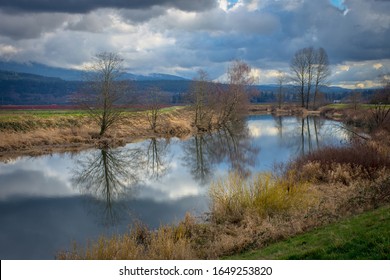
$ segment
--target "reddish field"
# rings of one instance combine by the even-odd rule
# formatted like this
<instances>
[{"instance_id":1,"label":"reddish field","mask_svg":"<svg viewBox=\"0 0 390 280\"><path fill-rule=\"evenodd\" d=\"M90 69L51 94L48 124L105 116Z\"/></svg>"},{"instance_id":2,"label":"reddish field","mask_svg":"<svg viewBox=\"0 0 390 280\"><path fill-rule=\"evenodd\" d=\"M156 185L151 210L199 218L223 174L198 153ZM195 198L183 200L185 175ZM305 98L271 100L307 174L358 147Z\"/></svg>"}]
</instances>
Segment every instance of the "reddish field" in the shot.
<instances>
[{"instance_id":1,"label":"reddish field","mask_svg":"<svg viewBox=\"0 0 390 280\"><path fill-rule=\"evenodd\" d=\"M3 110L49 110L65 110L70 109L68 110L75 109L81 109L81 107L76 105L59 105L54 104L50 105L6 105L0 106L0 109Z\"/></svg>"},{"instance_id":2,"label":"reddish field","mask_svg":"<svg viewBox=\"0 0 390 280\"><path fill-rule=\"evenodd\" d=\"M0 105L0 110L82 110L83 108L82 106L76 105L61 105L54 104L50 105ZM123 106L124 108L133 109L145 110L149 108L148 107L147 105L139 104L134 104L130 106ZM163 108L164 108L172 106L173 105L162 104L158 107Z\"/></svg>"}]
</instances>

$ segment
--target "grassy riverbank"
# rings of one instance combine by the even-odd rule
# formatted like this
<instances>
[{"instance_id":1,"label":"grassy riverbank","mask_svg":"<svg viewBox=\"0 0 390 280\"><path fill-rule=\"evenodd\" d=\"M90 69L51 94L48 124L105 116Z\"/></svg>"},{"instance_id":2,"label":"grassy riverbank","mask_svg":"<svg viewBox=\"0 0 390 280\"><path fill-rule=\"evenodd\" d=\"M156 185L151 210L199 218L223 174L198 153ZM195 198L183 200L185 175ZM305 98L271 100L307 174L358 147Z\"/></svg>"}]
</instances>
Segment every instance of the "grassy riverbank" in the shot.
<instances>
[{"instance_id":1,"label":"grassy riverbank","mask_svg":"<svg viewBox=\"0 0 390 280\"><path fill-rule=\"evenodd\" d=\"M368 259L372 260L385 259L390 259L390 204L379 208L341 221L337 223L322 227L317 229L268 246L260 250L252 251L229 257L229 259L243 260L264 259L358 259Z\"/></svg>"},{"instance_id":2,"label":"grassy riverbank","mask_svg":"<svg viewBox=\"0 0 390 280\"><path fill-rule=\"evenodd\" d=\"M147 117L147 111L135 108L124 110L121 119L100 138L99 133L100 127L91 117L86 110L72 108L68 109L61 108L57 109L45 109L38 106L37 108L13 109L0 109L0 160L4 160L21 155L37 155L57 152L78 151L88 148L109 145L113 147L151 137L161 137L165 138L174 137L185 138L198 132L194 124L194 112L187 107L183 106L166 107L160 110L156 129L152 130ZM248 109L251 114L297 115L302 116L308 114L307 110L294 106L287 106L281 109L277 109L271 104L251 105Z\"/></svg>"},{"instance_id":3,"label":"grassy riverbank","mask_svg":"<svg viewBox=\"0 0 390 280\"><path fill-rule=\"evenodd\" d=\"M287 166L279 175L275 173L259 174L249 181L235 172L227 178L214 182L210 189L210 211L202 221L188 215L180 224L163 226L156 230L150 230L142 225L136 225L126 234L109 237L102 236L99 240L91 241L86 247L75 245L71 250L61 252L56 257L60 259L215 259L235 255L254 250L260 250L272 244L326 225L337 223L349 217L384 206L388 209L390 201L390 148L381 146L381 143L365 142L353 144L349 147L327 148L303 157ZM338 257L332 253L322 256L326 258L365 258L365 256L348 251L361 245L356 244L342 247L347 252L342 256ZM388 239L380 241L379 248L388 248ZM320 256L312 255L297 255L296 258L316 258ZM384 258L381 249L374 258ZM328 250L320 246L319 251ZM377 231L387 230L387 226ZM336 233L334 238L341 239Z\"/></svg>"},{"instance_id":4,"label":"grassy riverbank","mask_svg":"<svg viewBox=\"0 0 390 280\"><path fill-rule=\"evenodd\" d=\"M327 225L334 224L356 215L390 204L390 140L387 120L379 127L374 127L366 110L354 114L349 110L335 112L360 122L371 129L371 136L365 139L356 139L347 147L328 147L311 153L296 160L277 172L258 174L248 181L238 173L232 173L227 177L213 183L210 189L210 210L201 220L189 215L178 224L161 226L158 230L151 230L141 224L133 226L127 234L104 237L97 240L91 240L87 246L75 245L70 249L58 253L56 258L63 259L214 259L237 255L246 252L268 248L269 245ZM88 116L77 111L71 113L45 116L28 112L23 116L0 117L1 130L0 139L0 156L23 154L37 154L104 145L120 145L147 137L186 137L195 132L192 123L193 115L185 108L170 108L163 111L157 131L151 131L145 112L126 112L120 123L103 137L98 136L99 127L91 122ZM291 257L288 252L282 258L339 258L319 240L318 251L310 253L293 253ZM340 245L347 253L340 258L366 258L350 251L358 244L351 247ZM383 258L382 248L388 246L388 240L382 240L377 258ZM375 226L374 230L380 232L387 229ZM331 114L336 111L324 111ZM372 233L373 238L379 234Z\"/></svg>"},{"instance_id":5,"label":"grassy riverbank","mask_svg":"<svg viewBox=\"0 0 390 280\"><path fill-rule=\"evenodd\" d=\"M85 247L76 245L70 250L58 253L57 258L62 259L214 259L238 256L245 252L258 252L277 250L267 246L284 240L291 240L285 242L301 242L301 247L309 243L314 245L306 251L290 251L282 246L280 255L265 255L264 258L316 258L343 259L368 258L381 259L386 258L389 244L388 238L381 238L382 234L388 232L388 216L374 212L351 221L352 225L346 226L345 219L382 207L378 212L388 211L390 203L390 156L389 133L386 120L381 127L372 127L370 137L364 139L357 137L349 146L339 147L325 147L295 160L277 172L258 174L248 181L238 173L232 173L227 177L213 183L210 189L210 212L200 221L189 215L179 224L163 226L156 230L150 230L142 225L136 225L127 234L110 237L102 237L98 240L92 241ZM321 233L293 241L289 238L332 224ZM362 253L368 246L372 249L369 255ZM370 227L364 231L355 231L360 226ZM248 258L258 258L258 256L247 253ZM322 235L329 235L332 239L324 239ZM369 122L371 118L364 118L363 122ZM356 238L350 234L363 235ZM368 240L361 245L362 239ZM337 254L337 249L344 253ZM342 113L347 115L349 110ZM359 115L365 116L364 111ZM345 239L349 234L350 240Z\"/></svg>"},{"instance_id":6,"label":"grassy riverbank","mask_svg":"<svg viewBox=\"0 0 390 280\"><path fill-rule=\"evenodd\" d=\"M97 147L103 145L117 146L149 137L185 137L193 133L193 128L191 124L191 112L183 107L171 107L161 109L156 131L151 130L145 111L135 110L124 111L120 120L102 137L98 136L99 131L99 127L97 123L93 121L87 112L82 110L7 110L1 111L0 118L0 159L6 158L19 155L35 155L45 153L79 150L91 147Z\"/></svg>"}]
</instances>

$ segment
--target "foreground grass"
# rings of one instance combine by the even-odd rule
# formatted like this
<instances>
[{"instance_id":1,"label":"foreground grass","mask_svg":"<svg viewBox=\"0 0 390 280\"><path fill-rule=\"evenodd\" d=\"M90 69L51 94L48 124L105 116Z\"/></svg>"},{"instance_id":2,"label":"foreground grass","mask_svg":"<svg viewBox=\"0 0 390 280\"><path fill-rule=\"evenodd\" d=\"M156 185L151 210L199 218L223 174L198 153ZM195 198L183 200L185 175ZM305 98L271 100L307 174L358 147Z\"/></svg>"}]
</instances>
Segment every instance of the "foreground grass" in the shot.
<instances>
[{"instance_id":1,"label":"foreground grass","mask_svg":"<svg viewBox=\"0 0 390 280\"><path fill-rule=\"evenodd\" d=\"M390 259L390 204L378 209L350 218L338 223L323 227L301 235L271 245L260 250L253 251L238 255L230 256L231 259L308 259L343 259Z\"/></svg>"}]
</instances>

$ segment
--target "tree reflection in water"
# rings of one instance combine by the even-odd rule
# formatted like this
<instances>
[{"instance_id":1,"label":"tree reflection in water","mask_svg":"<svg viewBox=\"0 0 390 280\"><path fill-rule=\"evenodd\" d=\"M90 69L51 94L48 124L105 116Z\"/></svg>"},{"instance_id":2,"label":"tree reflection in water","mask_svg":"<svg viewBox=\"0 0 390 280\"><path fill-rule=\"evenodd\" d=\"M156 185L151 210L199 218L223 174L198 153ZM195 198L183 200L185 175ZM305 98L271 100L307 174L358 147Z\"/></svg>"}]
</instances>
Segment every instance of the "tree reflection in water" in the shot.
<instances>
[{"instance_id":1,"label":"tree reflection in water","mask_svg":"<svg viewBox=\"0 0 390 280\"><path fill-rule=\"evenodd\" d=\"M312 116L300 117L296 118L296 123L299 125L293 125L294 129L292 130L286 125L284 123L285 118L280 116L275 116L274 119L279 138L283 141L284 145L288 147L296 147L296 155L303 155L319 148L321 143L321 139L324 135L320 135L320 131L323 131L324 119L316 116ZM326 133L335 133L330 130Z\"/></svg>"},{"instance_id":2,"label":"tree reflection in water","mask_svg":"<svg viewBox=\"0 0 390 280\"><path fill-rule=\"evenodd\" d=\"M319 133L324 123L324 120L319 117L314 116L312 117L307 116L306 118L302 118L301 121L301 136L300 134L301 140L301 144L299 148L299 152L303 155L312 152L312 151L320 148L320 143L319 139L321 136Z\"/></svg>"},{"instance_id":3,"label":"tree reflection in water","mask_svg":"<svg viewBox=\"0 0 390 280\"><path fill-rule=\"evenodd\" d=\"M188 141L184 145L184 157L183 155L184 166L188 167L194 179L202 185L204 185L209 181L211 172L211 166L210 162L212 157L210 144L208 140L211 136L208 134L198 134L193 137Z\"/></svg>"},{"instance_id":4,"label":"tree reflection in water","mask_svg":"<svg viewBox=\"0 0 390 280\"><path fill-rule=\"evenodd\" d=\"M140 179L140 172L143 160L141 149L118 149L104 148L76 161L76 168L73 172L72 183L78 188L80 192L86 196L94 207L92 207L92 211L98 215L102 224L107 226L116 225L123 217L127 210L125 202L127 198L131 197L134 191L134 186Z\"/></svg>"},{"instance_id":5,"label":"tree reflection in water","mask_svg":"<svg viewBox=\"0 0 390 280\"><path fill-rule=\"evenodd\" d=\"M170 161L167 156L168 152L168 148L170 145L169 139L163 139L151 138L147 144L146 151L145 155L146 155L145 163L146 165L146 170L147 176L151 179L159 180L161 178L168 172L170 165Z\"/></svg>"},{"instance_id":6,"label":"tree reflection in water","mask_svg":"<svg viewBox=\"0 0 390 280\"><path fill-rule=\"evenodd\" d=\"M185 143L183 160L185 165L189 168L194 179L198 181L201 185L205 185L209 182L215 166L225 161L229 166L229 171L239 172L245 176L250 176L250 168L255 164L255 160L260 148L255 147L251 141L249 133L245 120L239 121L231 122L221 127L218 131L211 133L197 135Z\"/></svg>"}]
</instances>

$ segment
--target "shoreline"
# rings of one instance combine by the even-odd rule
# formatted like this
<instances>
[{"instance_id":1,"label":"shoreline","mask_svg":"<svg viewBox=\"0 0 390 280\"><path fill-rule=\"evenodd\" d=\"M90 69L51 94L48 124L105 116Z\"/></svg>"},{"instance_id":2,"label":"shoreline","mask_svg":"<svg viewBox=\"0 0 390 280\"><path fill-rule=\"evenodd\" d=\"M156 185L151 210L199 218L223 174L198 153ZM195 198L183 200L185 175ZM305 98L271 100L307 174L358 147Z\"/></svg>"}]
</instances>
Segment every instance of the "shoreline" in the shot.
<instances>
[{"instance_id":1,"label":"shoreline","mask_svg":"<svg viewBox=\"0 0 390 280\"><path fill-rule=\"evenodd\" d=\"M99 128L96 124L92 123L88 116L77 117L71 116L65 116L46 118L34 117L23 124L23 120L15 121L3 122L3 126L8 125L13 125L20 129L2 129L0 136L0 162L5 162L11 159L23 156L37 156L47 154L56 153L77 152L88 149L103 147L117 147L150 138L170 138L175 137L184 139L195 133L195 128L191 126L191 114L188 110L182 109L176 109L161 114L160 122L155 132L151 130L145 114L141 112L127 114L119 123L107 131L105 135L101 137L98 134ZM34 121L36 128L29 123Z\"/></svg>"},{"instance_id":2,"label":"shoreline","mask_svg":"<svg viewBox=\"0 0 390 280\"><path fill-rule=\"evenodd\" d=\"M193 116L191 111L186 108L174 108L161 114L159 123L155 132L151 130L145 113L141 111L137 112L128 113L120 123L108 130L106 135L99 137L98 133L99 127L90 120L87 115L79 116L59 116L45 117L33 116L25 120L21 118L15 120L7 121L0 120L0 162L6 162L12 159L24 156L37 156L55 153L79 152L83 150L105 147L117 147L151 138L171 138L176 137L181 139L185 139L198 133L196 128L192 123ZM259 115L292 116L302 117L311 116L321 116L321 111L311 111L295 106L286 106L279 109L273 105L253 104L248 107L248 115Z\"/></svg>"},{"instance_id":3,"label":"shoreline","mask_svg":"<svg viewBox=\"0 0 390 280\"><path fill-rule=\"evenodd\" d=\"M192 216L188 216L177 225L166 225L156 230L150 231L143 227L122 235L116 242L105 236L86 247L79 246L57 254L56 259L82 259L86 258L99 259L103 258L136 259L153 258L198 259L210 259L224 257L253 249L260 249L272 243L324 225L335 223L341 219L374 209L381 205L388 205L390 198L388 183L390 163L388 158L389 150L385 143L374 140L353 143L350 147L333 148L329 147L298 159L289 165L283 174L276 175L272 181L269 174L259 173L255 181L247 181L234 172L214 186L211 193L212 203L206 220L198 220ZM193 116L189 110L181 108L164 113L159 126L155 133L150 129L145 114L141 112L130 114L104 137L99 138L97 134L98 127L79 117L81 125L73 127L46 127L42 135L40 130L31 130L23 133L43 138L33 138L34 142L23 148L0 153L0 161L6 161L21 156L36 156L54 153L75 153L92 148L117 147L152 137L177 137L184 139L198 132L191 122ZM319 115L321 111L311 111L301 110L302 114L284 114L287 110L274 110L273 115L292 115L298 117L305 117L309 115ZM162 256L152 248L165 248L166 244L174 244L173 249ZM146 236L144 243L122 243L122 240L137 240L139 232ZM251 192L249 196L245 191L249 187L266 188L266 192ZM124 248L129 245L128 253L122 255L116 248ZM60 138L52 139L54 146L44 138L52 135ZM257 113L269 111L259 106ZM266 207L261 203L265 198L270 204ZM323 118L330 118L325 113L321 110ZM75 142L65 142L71 139L80 139ZM344 111L343 115L350 116L348 111ZM24 140L20 136L18 139L21 144ZM22 132L15 132L15 138ZM32 145L41 141L41 145ZM260 115L271 115L269 112Z\"/></svg>"}]
</instances>

